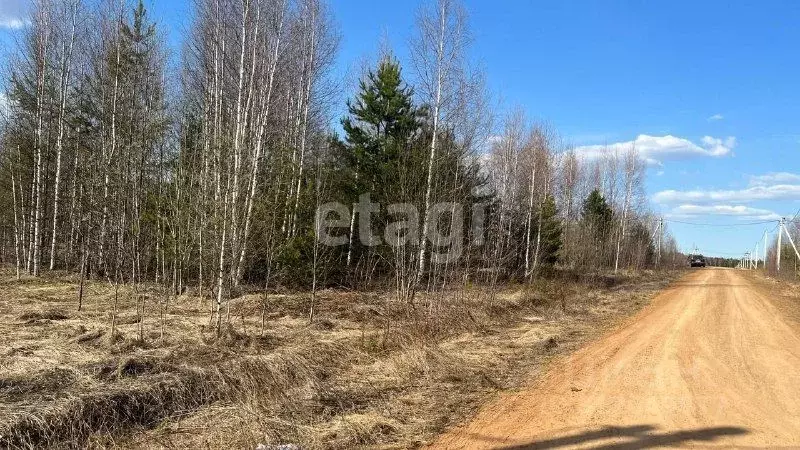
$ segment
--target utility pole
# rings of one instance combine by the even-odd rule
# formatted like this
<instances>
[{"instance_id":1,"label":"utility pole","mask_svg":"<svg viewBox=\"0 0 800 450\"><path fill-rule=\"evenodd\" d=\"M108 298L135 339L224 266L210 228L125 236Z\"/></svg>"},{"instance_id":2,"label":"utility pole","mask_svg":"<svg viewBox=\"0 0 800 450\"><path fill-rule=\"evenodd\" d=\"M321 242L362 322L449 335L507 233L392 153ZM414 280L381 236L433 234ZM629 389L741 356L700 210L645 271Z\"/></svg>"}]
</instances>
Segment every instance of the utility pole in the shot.
<instances>
[{"instance_id":1,"label":"utility pole","mask_svg":"<svg viewBox=\"0 0 800 450\"><path fill-rule=\"evenodd\" d=\"M658 241L657 258L657 264L660 264L662 242L663 236L663 218L660 218L659 224L657 230L658 235L657 237Z\"/></svg>"},{"instance_id":2,"label":"utility pole","mask_svg":"<svg viewBox=\"0 0 800 450\"><path fill-rule=\"evenodd\" d=\"M656 239L657 245L656 266L658 267L660 263L661 251L663 231L663 218L661 218L658 225L657 225L651 238L651 241Z\"/></svg>"},{"instance_id":3,"label":"utility pole","mask_svg":"<svg viewBox=\"0 0 800 450\"><path fill-rule=\"evenodd\" d=\"M752 258L753 262L754 269L758 269L758 242L757 242L754 249Z\"/></svg>"},{"instance_id":4,"label":"utility pole","mask_svg":"<svg viewBox=\"0 0 800 450\"><path fill-rule=\"evenodd\" d=\"M757 269L759 268L760 259L759 258L759 248L757 244L754 254L754 268Z\"/></svg>"},{"instance_id":5,"label":"utility pole","mask_svg":"<svg viewBox=\"0 0 800 450\"><path fill-rule=\"evenodd\" d=\"M763 244L763 253L764 269L766 269L767 253L767 238L768 234L767 230L764 231Z\"/></svg>"},{"instance_id":6,"label":"utility pole","mask_svg":"<svg viewBox=\"0 0 800 450\"><path fill-rule=\"evenodd\" d=\"M787 238L789 241L798 259L800 260L800 252L798 252L797 247L796 247L790 234L785 226L785 221L782 221L783 229L786 234Z\"/></svg>"},{"instance_id":7,"label":"utility pole","mask_svg":"<svg viewBox=\"0 0 800 450\"><path fill-rule=\"evenodd\" d=\"M781 251L781 240L784 222L785 218L781 218L779 225L778 232L777 246L776 265L776 271L778 272L780 271Z\"/></svg>"},{"instance_id":8,"label":"utility pole","mask_svg":"<svg viewBox=\"0 0 800 450\"><path fill-rule=\"evenodd\" d=\"M661 252L663 244L663 237L664 233L663 226L663 217L661 217L660 220L658 228L659 232L658 239L657 263L658 264L660 265Z\"/></svg>"}]
</instances>

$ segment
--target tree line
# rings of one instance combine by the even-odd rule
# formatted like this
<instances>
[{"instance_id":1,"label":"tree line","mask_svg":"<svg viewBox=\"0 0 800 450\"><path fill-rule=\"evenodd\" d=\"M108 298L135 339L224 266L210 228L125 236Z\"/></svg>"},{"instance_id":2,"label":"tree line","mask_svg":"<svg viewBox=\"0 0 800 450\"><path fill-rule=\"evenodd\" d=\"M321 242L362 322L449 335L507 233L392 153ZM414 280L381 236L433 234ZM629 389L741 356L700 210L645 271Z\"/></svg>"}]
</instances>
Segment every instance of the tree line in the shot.
<instances>
[{"instance_id":1,"label":"tree line","mask_svg":"<svg viewBox=\"0 0 800 450\"><path fill-rule=\"evenodd\" d=\"M152 19L141 0L34 0L30 20L7 64L6 97L0 132L2 260L15 265L18 274L61 270L135 286L154 282L177 294L192 286L201 297L212 299L219 320L224 302L246 285L269 288L280 285L315 290L322 286L392 287L403 300L413 302L417 292L475 282L527 281L561 270L622 270L681 264L674 241L648 210L644 187L646 166L634 147L591 159L574 150L546 123L527 120L519 108L497 119L485 77L468 55L472 39L465 8L455 0L436 0L420 8L405 64L387 50L364 73L346 105L345 118L335 117L343 87L334 70L340 36L331 7L323 0L198 0L179 55L171 55L166 45L167 30ZM319 238L324 232L340 238L338 245L327 245ZM371 227L384 231L374 239L359 239ZM348 210L325 210L332 201Z\"/></svg>"}]
</instances>

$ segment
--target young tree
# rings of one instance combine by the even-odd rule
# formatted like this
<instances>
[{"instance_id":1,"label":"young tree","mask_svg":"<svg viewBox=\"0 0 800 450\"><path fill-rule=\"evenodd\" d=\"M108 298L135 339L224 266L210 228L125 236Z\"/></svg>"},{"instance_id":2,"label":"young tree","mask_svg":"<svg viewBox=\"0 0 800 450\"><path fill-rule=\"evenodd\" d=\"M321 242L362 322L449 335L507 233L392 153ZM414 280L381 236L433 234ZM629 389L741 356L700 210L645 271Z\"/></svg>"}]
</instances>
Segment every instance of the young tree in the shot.
<instances>
[{"instance_id":1,"label":"young tree","mask_svg":"<svg viewBox=\"0 0 800 450\"><path fill-rule=\"evenodd\" d=\"M466 66L466 53L470 40L466 12L457 0L436 0L433 4L421 9L417 18L417 33L411 44L412 56L423 101L430 108L431 134L427 162L425 195L423 208L422 233L420 237L419 260L417 277L419 278L426 272L426 252L428 245L427 239L430 226L430 213L435 177L434 173L439 135L442 129L455 130L460 113L470 108L458 100L469 98L471 93L478 90L480 86L467 82L468 74Z\"/></svg>"},{"instance_id":2,"label":"young tree","mask_svg":"<svg viewBox=\"0 0 800 450\"><path fill-rule=\"evenodd\" d=\"M58 236L58 226L62 163L62 154L64 149L67 107L67 98L70 94L69 90L73 65L73 53L76 39L77 21L81 0L72 0L66 5L69 27L69 32L64 35L62 45L62 54L59 71L59 105L57 121L56 156L56 168L54 186L52 228L49 269L54 270L56 263L56 247Z\"/></svg>"},{"instance_id":3,"label":"young tree","mask_svg":"<svg viewBox=\"0 0 800 450\"><path fill-rule=\"evenodd\" d=\"M404 174L415 172L406 164L414 160L413 154L418 147L416 141L421 131L423 112L413 105L413 91L402 79L400 64L388 56L382 60L375 71L370 71L360 85L360 91L354 100L348 102L349 116L343 119L344 141L338 145L340 153L342 176L346 181L345 194L354 202L361 194L370 193L372 201L386 205L399 199L399 183ZM354 237L355 220L351 220L351 225L348 258L357 246Z\"/></svg>"},{"instance_id":4,"label":"young tree","mask_svg":"<svg viewBox=\"0 0 800 450\"><path fill-rule=\"evenodd\" d=\"M584 259L585 263L597 265L599 264L604 265L605 258L607 251L606 247L611 229L613 224L614 216L613 210L598 189L594 189L584 201L582 209L582 219L585 232L590 244L587 248L584 243Z\"/></svg>"},{"instance_id":5,"label":"young tree","mask_svg":"<svg viewBox=\"0 0 800 450\"><path fill-rule=\"evenodd\" d=\"M562 223L559 217L554 197L551 195L547 195L542 203L538 216L541 226L541 241L539 255L539 260L542 267L552 269L560 259L560 251L562 247Z\"/></svg>"},{"instance_id":6,"label":"young tree","mask_svg":"<svg viewBox=\"0 0 800 450\"><path fill-rule=\"evenodd\" d=\"M626 236L626 227L630 210L636 206L634 203L636 194L641 187L643 179L643 171L644 165L636 151L635 144L632 144L631 148L626 151L623 157L624 172L623 176L624 180L624 198L622 207L621 222L618 233L614 267L615 274L619 268L620 254L623 242Z\"/></svg>"}]
</instances>

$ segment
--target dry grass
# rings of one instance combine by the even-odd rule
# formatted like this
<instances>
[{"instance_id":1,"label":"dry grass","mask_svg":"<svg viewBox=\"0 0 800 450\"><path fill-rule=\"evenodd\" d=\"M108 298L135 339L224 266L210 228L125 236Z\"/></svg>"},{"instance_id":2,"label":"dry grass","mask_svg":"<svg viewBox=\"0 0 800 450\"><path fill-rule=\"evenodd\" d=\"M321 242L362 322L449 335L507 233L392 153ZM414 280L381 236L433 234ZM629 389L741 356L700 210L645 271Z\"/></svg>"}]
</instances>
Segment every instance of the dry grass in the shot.
<instances>
[{"instance_id":1,"label":"dry grass","mask_svg":"<svg viewBox=\"0 0 800 450\"><path fill-rule=\"evenodd\" d=\"M795 277L790 280L786 280L790 277L775 278L773 274L768 274L761 270L753 271L742 271L741 274L750 278L751 281L758 284L762 288L770 293L768 300L782 312L783 316L794 322L800 327L800 281Z\"/></svg>"},{"instance_id":2,"label":"dry grass","mask_svg":"<svg viewBox=\"0 0 800 450\"><path fill-rule=\"evenodd\" d=\"M541 281L530 287L506 286L491 297L483 288L474 288L423 297L413 310L382 293L319 292L316 321L308 325L306 314L309 298L306 294L272 294L268 303L266 334L259 335L262 296L250 293L232 301L230 321L219 338L209 325L209 303L188 295L166 299L156 288L139 293L145 296L144 339L140 340L135 295L125 288L121 292L116 336L109 336L114 287L104 282L89 282L82 310L77 311L75 278L15 279L6 271L0 280L0 331L6 338L0 344L0 447L153 447L184 448L294 444L304 448L335 449L361 447L405 448L419 446L449 426L470 415L487 398L501 389L512 389L534 376L550 358L569 350L644 305L674 274L630 274L616 278L583 275L555 281Z\"/></svg>"}]
</instances>

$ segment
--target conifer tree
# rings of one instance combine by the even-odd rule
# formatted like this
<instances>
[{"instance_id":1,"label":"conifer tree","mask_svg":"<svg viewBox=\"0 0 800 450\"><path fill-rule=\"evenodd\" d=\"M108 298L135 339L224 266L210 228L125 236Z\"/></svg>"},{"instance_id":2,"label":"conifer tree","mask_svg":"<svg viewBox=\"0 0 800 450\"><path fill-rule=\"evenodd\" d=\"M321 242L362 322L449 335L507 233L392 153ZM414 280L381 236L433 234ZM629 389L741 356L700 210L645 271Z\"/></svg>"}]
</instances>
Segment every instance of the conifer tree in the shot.
<instances>
[{"instance_id":1,"label":"conifer tree","mask_svg":"<svg viewBox=\"0 0 800 450\"><path fill-rule=\"evenodd\" d=\"M594 189L586 199L583 204L583 219L596 230L604 230L608 228L613 218L613 211L606 201L605 199L598 189Z\"/></svg>"},{"instance_id":2,"label":"conifer tree","mask_svg":"<svg viewBox=\"0 0 800 450\"><path fill-rule=\"evenodd\" d=\"M543 267L552 268L559 260L559 253L562 246L562 226L553 196L547 195L542 204L539 214L541 214L541 224L540 263Z\"/></svg>"},{"instance_id":3,"label":"conifer tree","mask_svg":"<svg viewBox=\"0 0 800 450\"><path fill-rule=\"evenodd\" d=\"M582 263L595 265L599 264L605 264L605 259L607 250L606 245L610 234L613 227L614 211L603 196L598 189L594 189L584 201L582 211L582 218L587 236L590 241L591 249L591 253L589 253Z\"/></svg>"},{"instance_id":4,"label":"conifer tree","mask_svg":"<svg viewBox=\"0 0 800 450\"><path fill-rule=\"evenodd\" d=\"M359 92L353 100L348 102L349 116L343 119L344 141L337 144L341 158L341 173L340 182L344 183L339 200L357 201L359 195L369 193L371 201L384 205L403 202L417 203L417 174L421 173L421 163L425 145L425 134L422 129L424 121L424 111L413 104L413 90L403 80L399 63L388 56L382 60L375 71L370 71L360 83ZM407 271L398 267L404 267L410 262L404 248L390 256L386 248L374 248L370 246L366 252L360 250L355 228L357 211L353 210L346 256L346 263L349 268L354 261L357 265L374 267L378 264L385 265L385 261L394 261L395 273ZM387 209L371 217L379 223L387 223ZM361 264L362 257L366 257L366 264ZM366 279L372 274L364 274Z\"/></svg>"},{"instance_id":5,"label":"conifer tree","mask_svg":"<svg viewBox=\"0 0 800 450\"><path fill-rule=\"evenodd\" d=\"M389 194L384 188L396 182L400 168L399 163L412 151L413 139L420 129L422 112L413 105L413 89L404 84L399 63L388 57L380 62L376 71L370 71L365 80L360 81L360 91L353 101L348 101L349 116L341 120L345 136L343 147L348 174L352 179L352 185L359 193L372 192L373 200L386 201Z\"/></svg>"}]
</instances>

